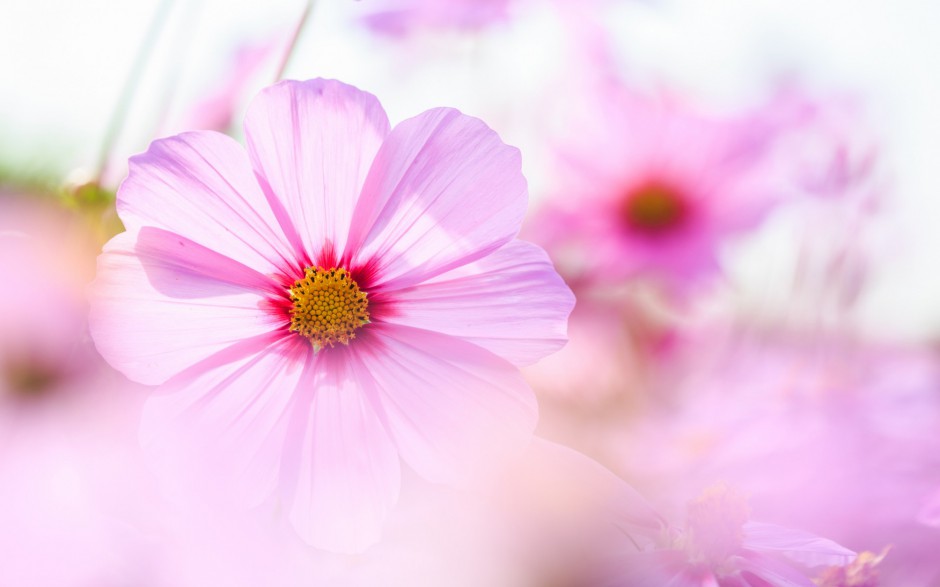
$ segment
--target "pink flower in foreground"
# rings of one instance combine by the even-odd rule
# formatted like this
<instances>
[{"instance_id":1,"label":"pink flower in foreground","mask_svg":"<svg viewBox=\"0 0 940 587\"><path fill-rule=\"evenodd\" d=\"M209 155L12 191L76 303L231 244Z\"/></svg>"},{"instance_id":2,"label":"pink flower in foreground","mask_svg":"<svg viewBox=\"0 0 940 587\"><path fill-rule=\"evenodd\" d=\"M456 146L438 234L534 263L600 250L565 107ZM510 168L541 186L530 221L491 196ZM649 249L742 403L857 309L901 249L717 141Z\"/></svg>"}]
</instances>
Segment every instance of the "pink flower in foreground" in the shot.
<instances>
[{"instance_id":1,"label":"pink flower in foreground","mask_svg":"<svg viewBox=\"0 0 940 587\"><path fill-rule=\"evenodd\" d=\"M515 239L527 204L519 154L480 121L450 109L433 109L389 129L388 119L374 96L335 81L282 82L263 91L250 105L245 122L248 152L227 136L199 131L159 140L130 161L130 172L116 196L118 212L128 230L105 245L93 290L92 332L101 354L133 380L163 386L146 407L141 437L156 450L177 448L224 483L225 493L257 504L271 497L304 539L316 547L356 551L378 540L382 519L398 497L400 457L420 475L434 482L459 483L525 446L537 418L536 400L517 369L561 347L573 298L541 249Z\"/></svg>"}]
</instances>

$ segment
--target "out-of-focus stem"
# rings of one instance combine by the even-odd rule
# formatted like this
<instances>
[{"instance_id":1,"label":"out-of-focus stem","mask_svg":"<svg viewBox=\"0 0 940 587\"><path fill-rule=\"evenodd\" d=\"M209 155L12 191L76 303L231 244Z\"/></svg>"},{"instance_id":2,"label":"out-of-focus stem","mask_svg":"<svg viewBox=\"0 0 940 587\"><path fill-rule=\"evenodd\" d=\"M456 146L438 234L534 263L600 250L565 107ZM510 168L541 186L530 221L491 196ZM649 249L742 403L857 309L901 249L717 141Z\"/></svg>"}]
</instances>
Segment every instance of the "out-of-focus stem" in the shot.
<instances>
[{"instance_id":1,"label":"out-of-focus stem","mask_svg":"<svg viewBox=\"0 0 940 587\"><path fill-rule=\"evenodd\" d=\"M105 132L100 151L94 181L100 183L107 170L111 157L111 153L121 128L126 118L128 110L146 64L152 54L152 50L163 29L174 0L161 0L155 12L135 57Z\"/></svg>"},{"instance_id":2,"label":"out-of-focus stem","mask_svg":"<svg viewBox=\"0 0 940 587\"><path fill-rule=\"evenodd\" d=\"M315 5L315 0L308 0L293 32L289 42L285 49L284 53L276 71L274 78L275 82L280 80L286 69L297 45L303 29L308 21Z\"/></svg>"}]
</instances>

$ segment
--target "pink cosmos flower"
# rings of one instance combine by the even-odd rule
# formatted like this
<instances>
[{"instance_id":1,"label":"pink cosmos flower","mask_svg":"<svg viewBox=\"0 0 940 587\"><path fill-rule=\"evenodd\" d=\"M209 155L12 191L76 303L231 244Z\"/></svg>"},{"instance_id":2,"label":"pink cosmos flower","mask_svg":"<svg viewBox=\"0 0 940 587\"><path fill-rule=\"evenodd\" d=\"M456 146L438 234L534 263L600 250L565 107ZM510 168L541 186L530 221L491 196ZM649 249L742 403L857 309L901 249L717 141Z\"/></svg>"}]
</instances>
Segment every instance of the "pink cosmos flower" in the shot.
<instances>
[{"instance_id":1,"label":"pink cosmos flower","mask_svg":"<svg viewBox=\"0 0 940 587\"><path fill-rule=\"evenodd\" d=\"M578 134L564 137L560 149L561 169L553 195L531 226L532 238L543 244L559 263L561 272L572 279L609 283L640 275L651 275L674 286L697 281L718 271L719 247L731 237L756 227L788 191L775 157L780 139L810 116L804 101L786 94L753 111L723 116L702 113L673 97L658 99L644 95L616 80L595 81L583 117L577 119Z\"/></svg>"},{"instance_id":2,"label":"pink cosmos flower","mask_svg":"<svg viewBox=\"0 0 940 587\"><path fill-rule=\"evenodd\" d=\"M213 132L194 132L155 141L145 153L131 158L129 175L117 194L117 211L128 230L105 245L93 290L91 331L102 356L132 379L162 386L146 407L141 436L157 456L191 457L201 482L218 481L225 494L257 505L270 498L302 537L315 547L357 551L378 540L382 520L398 497L400 457L420 475L434 482L463 483L524 446L536 421L536 404L518 369L561 347L573 297L541 249L515 239L527 202L519 155L482 122L451 109L432 109L391 129L377 98L337 81L319 80L285 81L264 90L250 105L245 122L248 152L230 138Z\"/></svg>"}]
</instances>

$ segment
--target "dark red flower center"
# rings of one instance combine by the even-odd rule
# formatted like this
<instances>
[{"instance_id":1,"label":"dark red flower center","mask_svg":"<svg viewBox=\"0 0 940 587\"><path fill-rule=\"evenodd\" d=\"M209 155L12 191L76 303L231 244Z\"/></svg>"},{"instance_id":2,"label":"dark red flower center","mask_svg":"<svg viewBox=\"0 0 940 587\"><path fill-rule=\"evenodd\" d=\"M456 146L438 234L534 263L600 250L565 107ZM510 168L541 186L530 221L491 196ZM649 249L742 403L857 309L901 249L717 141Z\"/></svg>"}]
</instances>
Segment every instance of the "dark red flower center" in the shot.
<instances>
[{"instance_id":1,"label":"dark red flower center","mask_svg":"<svg viewBox=\"0 0 940 587\"><path fill-rule=\"evenodd\" d=\"M658 235L667 233L679 226L686 220L688 213L688 206L680 192L666 184L658 182L648 182L629 192L624 202L623 209L623 218L629 228L645 234Z\"/></svg>"}]
</instances>

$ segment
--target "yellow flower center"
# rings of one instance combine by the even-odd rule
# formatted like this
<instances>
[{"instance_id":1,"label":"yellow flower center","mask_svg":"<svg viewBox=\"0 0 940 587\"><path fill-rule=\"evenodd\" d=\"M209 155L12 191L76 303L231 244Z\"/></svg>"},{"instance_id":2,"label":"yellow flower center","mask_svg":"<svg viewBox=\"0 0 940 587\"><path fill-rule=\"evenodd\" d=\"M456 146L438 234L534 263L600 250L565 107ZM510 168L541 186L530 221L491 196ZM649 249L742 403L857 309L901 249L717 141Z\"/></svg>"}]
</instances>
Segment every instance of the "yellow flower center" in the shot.
<instances>
[{"instance_id":1,"label":"yellow flower center","mask_svg":"<svg viewBox=\"0 0 940 587\"><path fill-rule=\"evenodd\" d=\"M880 554L876 555L869 551L860 552L853 562L843 567L828 567L815 582L821 587L878 587L880 583L880 574L878 566L887 555L891 547L885 547Z\"/></svg>"},{"instance_id":2,"label":"yellow flower center","mask_svg":"<svg viewBox=\"0 0 940 587\"><path fill-rule=\"evenodd\" d=\"M337 343L348 345L350 340L354 339L356 330L369 323L368 301L367 294L363 292L345 269L338 268L307 267L303 278L295 281L289 289L289 296L293 304L290 314L291 318L290 330L308 338L316 350L327 346L332 347Z\"/></svg>"}]
</instances>

